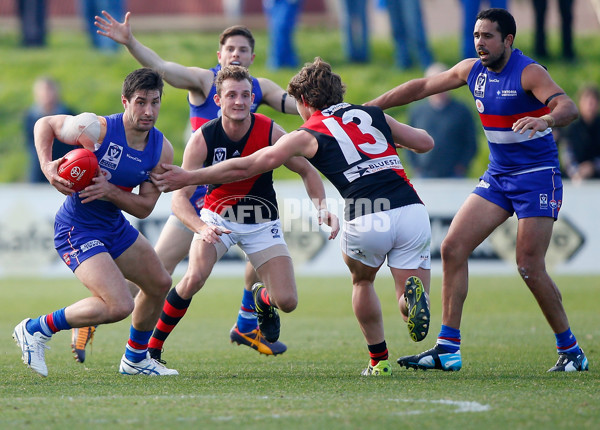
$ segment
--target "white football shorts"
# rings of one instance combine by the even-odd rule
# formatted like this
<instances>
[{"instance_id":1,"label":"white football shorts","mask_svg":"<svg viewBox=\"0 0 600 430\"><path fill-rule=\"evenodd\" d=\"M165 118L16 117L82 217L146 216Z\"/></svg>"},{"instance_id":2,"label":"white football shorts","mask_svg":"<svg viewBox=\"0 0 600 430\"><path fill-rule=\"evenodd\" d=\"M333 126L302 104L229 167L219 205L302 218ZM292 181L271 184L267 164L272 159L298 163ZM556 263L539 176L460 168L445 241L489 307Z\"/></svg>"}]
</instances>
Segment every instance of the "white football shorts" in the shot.
<instances>
[{"instance_id":1,"label":"white football shorts","mask_svg":"<svg viewBox=\"0 0 600 430\"><path fill-rule=\"evenodd\" d=\"M429 216L425 206L421 204L410 205L358 217L350 221L344 221L341 238L341 249L348 256L370 267L379 267L387 259L387 266L398 269L430 269L431 263L430 255L431 231Z\"/></svg>"},{"instance_id":2,"label":"white football shorts","mask_svg":"<svg viewBox=\"0 0 600 430\"><path fill-rule=\"evenodd\" d=\"M283 230L279 219L263 223L253 224L244 224L228 221L224 219L219 215L207 209L202 209L200 213L201 219L206 223L213 224L232 231L229 234L225 233L219 236L222 246L217 245L217 255L219 259L228 251L230 247L236 244L242 249L256 269L270 259L277 256L289 256L288 248L283 236ZM194 240L200 239L200 235L195 232ZM270 249L266 252L262 252L268 249Z\"/></svg>"}]
</instances>

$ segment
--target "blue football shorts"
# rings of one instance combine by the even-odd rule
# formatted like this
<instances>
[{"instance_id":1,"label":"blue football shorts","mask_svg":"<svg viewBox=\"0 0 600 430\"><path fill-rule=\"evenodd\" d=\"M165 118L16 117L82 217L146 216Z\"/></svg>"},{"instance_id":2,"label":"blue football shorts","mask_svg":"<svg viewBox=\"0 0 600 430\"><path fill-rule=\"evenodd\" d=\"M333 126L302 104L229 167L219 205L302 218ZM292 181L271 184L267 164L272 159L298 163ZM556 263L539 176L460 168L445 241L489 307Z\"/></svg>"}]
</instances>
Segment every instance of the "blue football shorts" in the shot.
<instances>
[{"instance_id":1,"label":"blue football shorts","mask_svg":"<svg viewBox=\"0 0 600 430\"><path fill-rule=\"evenodd\" d=\"M556 221L562 203L563 195L562 177L560 171L554 167L537 171L513 175L490 175L486 170L479 183L473 192L487 200L503 208L511 214L516 213L518 219L532 217L553 217Z\"/></svg>"},{"instance_id":2,"label":"blue football shorts","mask_svg":"<svg viewBox=\"0 0 600 430\"><path fill-rule=\"evenodd\" d=\"M54 237L55 247L59 255L68 267L73 271L84 261L89 258L100 253L105 252L109 253L113 259L117 258L131 246L137 239L139 235L139 231L133 227L125 217L121 217L114 225L112 229L100 228L92 229L79 226L64 224L60 222L55 222L55 235Z\"/></svg>"}]
</instances>

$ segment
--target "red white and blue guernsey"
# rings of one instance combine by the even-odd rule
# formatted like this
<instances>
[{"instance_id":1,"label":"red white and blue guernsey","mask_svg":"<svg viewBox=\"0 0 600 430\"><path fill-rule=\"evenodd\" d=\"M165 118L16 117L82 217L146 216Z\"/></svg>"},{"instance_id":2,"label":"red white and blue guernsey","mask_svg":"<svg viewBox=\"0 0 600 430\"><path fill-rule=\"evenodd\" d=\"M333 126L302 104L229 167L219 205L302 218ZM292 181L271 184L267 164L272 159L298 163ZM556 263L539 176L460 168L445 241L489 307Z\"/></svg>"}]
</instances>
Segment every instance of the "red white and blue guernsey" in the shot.
<instances>
[{"instance_id":1,"label":"red white and blue guernsey","mask_svg":"<svg viewBox=\"0 0 600 430\"><path fill-rule=\"evenodd\" d=\"M312 134L318 140L318 150L309 160L336 188L345 200L345 220L349 221L359 216L392 209L413 204L423 204L406 175L394 145L391 131L380 108L340 103L321 111L317 111L299 128Z\"/></svg>"},{"instance_id":2,"label":"red white and blue guernsey","mask_svg":"<svg viewBox=\"0 0 600 430\"><path fill-rule=\"evenodd\" d=\"M272 170L240 181L226 184L213 184L209 186L204 201L204 208L218 214L226 220L243 224L254 224L278 220L278 209L275 191L273 185ZM250 113L252 124L245 136L240 141L231 141L223 129L221 117L210 121L202 126L201 130L205 139L207 148L207 154L204 166L210 166L229 159L247 156L271 144L273 121L262 114Z\"/></svg>"},{"instance_id":3,"label":"red white and blue guernsey","mask_svg":"<svg viewBox=\"0 0 600 430\"><path fill-rule=\"evenodd\" d=\"M528 138L530 131L521 134L512 131L512 126L515 121L525 116L539 117L550 112L549 108L523 89L521 85L522 69L535 62L517 49L513 49L509 60L503 69L498 73L488 70L478 59L474 64L466 81L473 95L490 149L489 163L487 172L492 175L505 174L511 175L532 172L552 168L558 168L559 164L557 147L550 128L536 132L532 138Z\"/></svg>"},{"instance_id":4,"label":"red white and blue guernsey","mask_svg":"<svg viewBox=\"0 0 600 430\"><path fill-rule=\"evenodd\" d=\"M214 101L214 96L216 93L216 87L214 84L202 105L195 105L188 101L190 110L190 121L193 132L207 122L221 116L221 111ZM203 205L204 199L207 189L205 185L198 186L189 200L199 215ZM253 82L253 86L252 90L255 95L254 101L250 108L251 112L256 112L263 99L262 91L259 82L256 78L252 78ZM210 69L213 73L215 77L222 66L218 65Z\"/></svg>"},{"instance_id":5,"label":"red white and blue guernsey","mask_svg":"<svg viewBox=\"0 0 600 430\"><path fill-rule=\"evenodd\" d=\"M151 170L158 164L162 151L163 135L158 129L153 128L149 131L148 142L143 151L136 150L128 146L123 123L123 113L106 116L107 130L105 138L99 147L94 153L98 159L100 169L109 182L126 191L132 191L135 187L148 180ZM124 216L119 208L111 202L99 199L83 204L77 192L68 196L56 215L56 220L64 224L93 229L109 229Z\"/></svg>"},{"instance_id":6,"label":"red white and blue guernsey","mask_svg":"<svg viewBox=\"0 0 600 430\"><path fill-rule=\"evenodd\" d=\"M214 100L214 96L216 93L216 86L213 85L203 104L199 105L195 105L188 101L190 109L190 120L193 132L210 120L220 117L221 113L220 107L215 104ZM251 112L256 112L259 106L262 102L263 97L261 88L258 79L253 77L252 80L253 81L252 90L255 96L253 104L251 106ZM210 69L216 78L217 73L221 70L221 66L217 65L216 67Z\"/></svg>"}]
</instances>

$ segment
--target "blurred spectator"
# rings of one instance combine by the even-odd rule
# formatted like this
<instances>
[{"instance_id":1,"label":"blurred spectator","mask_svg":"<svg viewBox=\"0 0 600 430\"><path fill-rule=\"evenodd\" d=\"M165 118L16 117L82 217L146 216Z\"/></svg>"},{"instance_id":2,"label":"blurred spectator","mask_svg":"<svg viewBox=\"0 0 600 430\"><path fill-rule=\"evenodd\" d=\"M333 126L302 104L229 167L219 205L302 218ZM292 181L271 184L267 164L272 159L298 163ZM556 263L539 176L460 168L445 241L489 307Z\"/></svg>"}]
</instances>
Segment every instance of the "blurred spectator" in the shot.
<instances>
[{"instance_id":1,"label":"blurred spectator","mask_svg":"<svg viewBox=\"0 0 600 430\"><path fill-rule=\"evenodd\" d=\"M47 17L46 12L46 0L18 0L17 3L22 35L22 46L45 46L46 42L46 31L47 33L46 21Z\"/></svg>"},{"instance_id":2,"label":"blurred spectator","mask_svg":"<svg viewBox=\"0 0 600 430\"><path fill-rule=\"evenodd\" d=\"M561 30L562 52L564 58L568 60L573 60L575 56L573 45L573 34L572 30L573 16L573 8L574 0L558 0L558 4L561 20ZM545 29L547 5L547 0L532 0L535 16L535 27L534 50L536 57L545 58L549 57L546 45L546 33Z\"/></svg>"},{"instance_id":3,"label":"blurred spectator","mask_svg":"<svg viewBox=\"0 0 600 430\"><path fill-rule=\"evenodd\" d=\"M303 0L263 0L263 6L267 19L269 39L269 46L267 64L270 68L275 69L286 67L297 67L299 63L293 40L297 22L302 8Z\"/></svg>"},{"instance_id":4,"label":"blurred spectator","mask_svg":"<svg viewBox=\"0 0 600 430\"><path fill-rule=\"evenodd\" d=\"M461 54L463 59L477 57L474 46L473 35L473 29L476 21L476 17L481 8L482 0L458 0L461 2L463 11L462 36ZM508 0L484 0L484 3L488 3L490 8L500 8L507 9Z\"/></svg>"},{"instance_id":5,"label":"blurred spectator","mask_svg":"<svg viewBox=\"0 0 600 430\"><path fill-rule=\"evenodd\" d=\"M35 123L39 118L50 115L61 114L74 115L73 111L64 105L60 99L60 91L57 82L50 78L43 76L35 80L33 87L33 93L34 103L27 111L24 118L24 129L27 148L29 155L29 165L28 180L31 182L47 182L46 178L42 172L35 147L33 131ZM54 160L61 157L74 148L57 140L54 140L52 151L52 159Z\"/></svg>"},{"instance_id":6,"label":"blurred spectator","mask_svg":"<svg viewBox=\"0 0 600 430\"><path fill-rule=\"evenodd\" d=\"M95 20L95 16L101 16L101 12L105 10L120 22L124 19L125 9L125 4L124 0L80 0L79 2L81 15L93 46L100 50L112 52L116 51L120 45L111 39L98 34L97 29L94 24Z\"/></svg>"},{"instance_id":7,"label":"blurred spectator","mask_svg":"<svg viewBox=\"0 0 600 430\"><path fill-rule=\"evenodd\" d=\"M431 95L421 102L411 107L409 111L409 124L414 127L424 129L433 137L435 144L434 148L429 153L417 154L411 151L406 151L406 155L412 169L412 176L426 178L458 178L467 176L469 167L477 152L476 131L474 120L468 107L464 104L453 99L448 92ZM428 77L440 73L448 69L442 63L433 63L426 71L424 76Z\"/></svg>"},{"instance_id":8,"label":"blurred spectator","mask_svg":"<svg viewBox=\"0 0 600 430\"><path fill-rule=\"evenodd\" d=\"M367 62L370 56L369 41L369 31L367 19L367 0L343 0L341 10L341 19L342 31L344 35L344 45L346 53L346 57L350 62L359 63Z\"/></svg>"},{"instance_id":9,"label":"blurred spectator","mask_svg":"<svg viewBox=\"0 0 600 430\"><path fill-rule=\"evenodd\" d=\"M561 165L566 176L575 182L580 182L585 179L600 178L600 115L599 111L600 97L600 91L596 85L586 85L579 92L578 105L580 117L559 133L558 143L561 150Z\"/></svg>"},{"instance_id":10,"label":"blurred spectator","mask_svg":"<svg viewBox=\"0 0 600 430\"><path fill-rule=\"evenodd\" d=\"M380 0L388 9L393 38L395 43L395 59L396 65L400 68L405 69L409 68L413 65L413 61L418 61L422 68L424 69L431 65L433 58L428 42L423 22L420 0Z\"/></svg>"}]
</instances>

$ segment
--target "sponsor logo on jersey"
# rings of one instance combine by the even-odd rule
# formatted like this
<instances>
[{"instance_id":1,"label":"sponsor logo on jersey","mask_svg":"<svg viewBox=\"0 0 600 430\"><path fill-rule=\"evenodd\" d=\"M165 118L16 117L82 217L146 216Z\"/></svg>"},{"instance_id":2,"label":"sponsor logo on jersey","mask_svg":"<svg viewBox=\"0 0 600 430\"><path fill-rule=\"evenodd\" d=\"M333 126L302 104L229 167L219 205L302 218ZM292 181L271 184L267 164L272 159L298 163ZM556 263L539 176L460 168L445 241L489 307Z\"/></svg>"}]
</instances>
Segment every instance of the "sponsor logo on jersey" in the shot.
<instances>
[{"instance_id":1,"label":"sponsor logo on jersey","mask_svg":"<svg viewBox=\"0 0 600 430\"><path fill-rule=\"evenodd\" d=\"M126 157L134 161L141 163L143 161L140 158L133 156L128 153L127 152Z\"/></svg>"},{"instance_id":2,"label":"sponsor logo on jersey","mask_svg":"<svg viewBox=\"0 0 600 430\"><path fill-rule=\"evenodd\" d=\"M497 92L498 96L505 97L517 97L517 90L505 89L501 89L503 90Z\"/></svg>"},{"instance_id":3,"label":"sponsor logo on jersey","mask_svg":"<svg viewBox=\"0 0 600 430\"><path fill-rule=\"evenodd\" d=\"M329 107L321 112L325 116L329 116L333 115L336 111L350 106L350 104L346 103L343 102Z\"/></svg>"},{"instance_id":4,"label":"sponsor logo on jersey","mask_svg":"<svg viewBox=\"0 0 600 430\"><path fill-rule=\"evenodd\" d=\"M477 78L476 81L474 89L474 96L476 97L483 98L485 95L485 87L487 79L487 74L485 73L480 73Z\"/></svg>"},{"instance_id":5,"label":"sponsor logo on jersey","mask_svg":"<svg viewBox=\"0 0 600 430\"><path fill-rule=\"evenodd\" d=\"M344 172L346 178L350 183L363 176L373 174L384 170L395 169L404 169L397 155L391 155L391 156L373 159L364 161L350 168Z\"/></svg>"},{"instance_id":6,"label":"sponsor logo on jersey","mask_svg":"<svg viewBox=\"0 0 600 430\"><path fill-rule=\"evenodd\" d=\"M118 166L121 158L123 154L123 147L115 143L111 142L108 149L99 161L99 165L107 169L115 170Z\"/></svg>"},{"instance_id":7,"label":"sponsor logo on jersey","mask_svg":"<svg viewBox=\"0 0 600 430\"><path fill-rule=\"evenodd\" d=\"M68 265L70 265L71 261L69 253L64 253L62 257L63 261Z\"/></svg>"}]
</instances>

